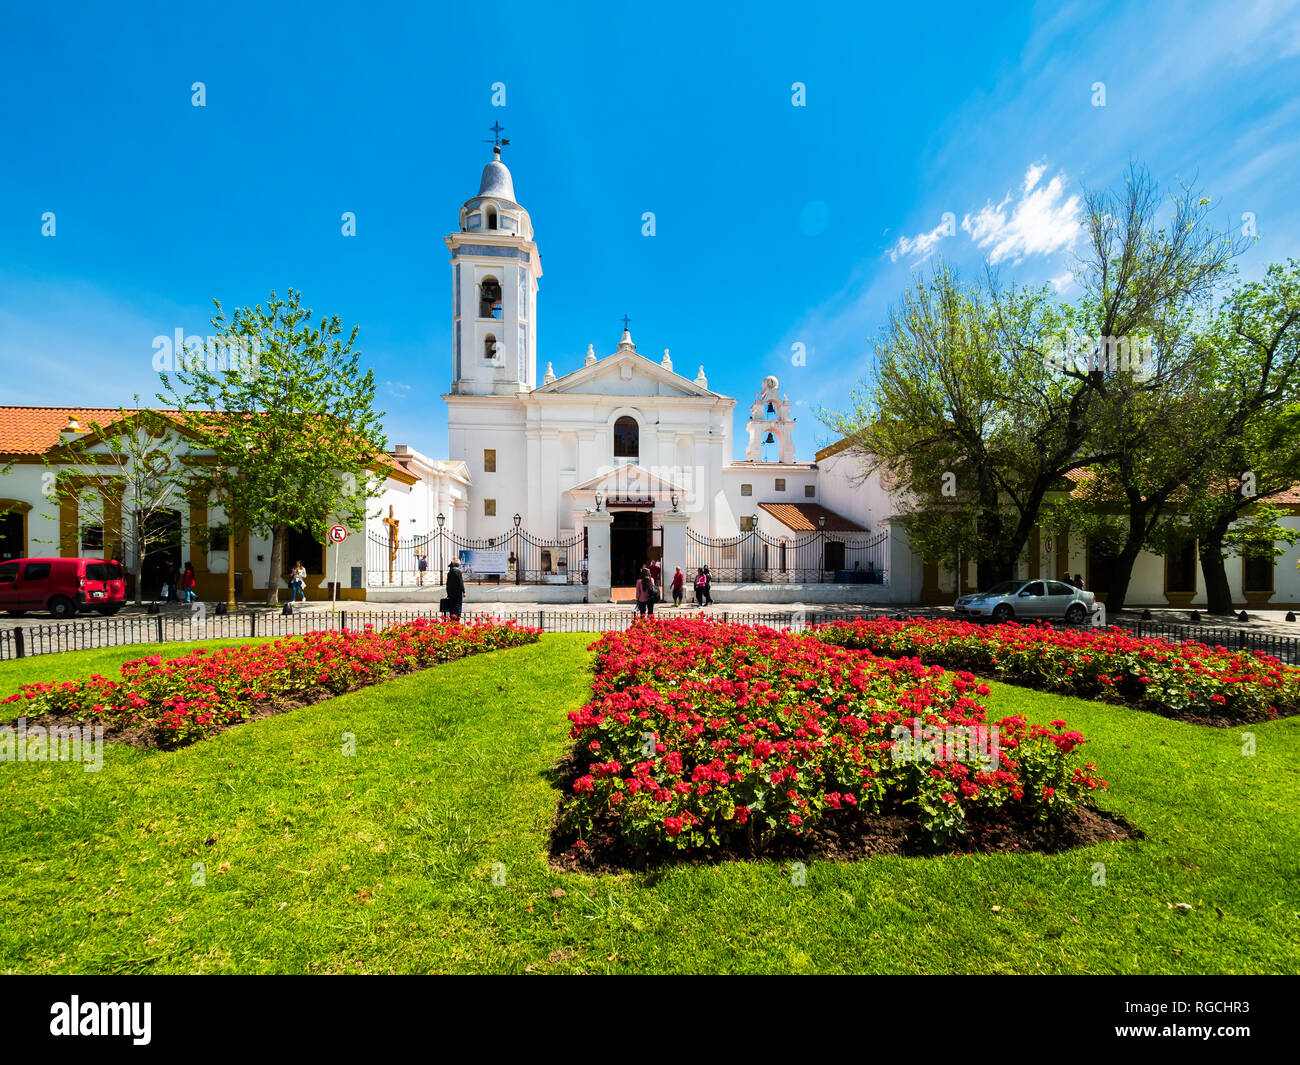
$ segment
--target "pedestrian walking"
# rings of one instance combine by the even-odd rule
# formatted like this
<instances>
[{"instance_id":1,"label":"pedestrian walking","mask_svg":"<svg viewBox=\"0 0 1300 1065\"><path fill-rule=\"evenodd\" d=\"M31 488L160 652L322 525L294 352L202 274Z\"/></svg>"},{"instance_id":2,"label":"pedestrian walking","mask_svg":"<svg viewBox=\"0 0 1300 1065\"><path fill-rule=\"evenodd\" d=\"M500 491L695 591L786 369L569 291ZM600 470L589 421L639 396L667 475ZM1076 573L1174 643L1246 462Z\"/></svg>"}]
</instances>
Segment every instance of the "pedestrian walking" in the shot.
<instances>
[{"instance_id":1,"label":"pedestrian walking","mask_svg":"<svg viewBox=\"0 0 1300 1065\"><path fill-rule=\"evenodd\" d=\"M643 566L636 584L636 593L637 613L641 616L653 616L655 600L657 599L658 591L651 575L651 568Z\"/></svg>"},{"instance_id":2,"label":"pedestrian walking","mask_svg":"<svg viewBox=\"0 0 1300 1065\"><path fill-rule=\"evenodd\" d=\"M703 607L705 600L707 582L707 578L702 567L699 567L694 580L694 590L697 607Z\"/></svg>"},{"instance_id":3,"label":"pedestrian walking","mask_svg":"<svg viewBox=\"0 0 1300 1065\"><path fill-rule=\"evenodd\" d=\"M675 608L680 608L682 604L684 589L684 575L679 565L677 566L673 577L671 586Z\"/></svg>"},{"instance_id":4,"label":"pedestrian walking","mask_svg":"<svg viewBox=\"0 0 1300 1065\"><path fill-rule=\"evenodd\" d=\"M427 555L423 554L417 556L418 562L418 585L423 587L428 564Z\"/></svg>"},{"instance_id":5,"label":"pedestrian walking","mask_svg":"<svg viewBox=\"0 0 1300 1065\"><path fill-rule=\"evenodd\" d=\"M705 604L711 606L713 602L711 591L712 583L709 567L707 565L703 567L703 572L705 579L705 584L704 588L705 594Z\"/></svg>"},{"instance_id":6,"label":"pedestrian walking","mask_svg":"<svg viewBox=\"0 0 1300 1065\"><path fill-rule=\"evenodd\" d=\"M291 571L290 576L291 602L295 602L301 599L306 602L305 589L305 584L307 577L307 572L302 562L298 560Z\"/></svg>"},{"instance_id":7,"label":"pedestrian walking","mask_svg":"<svg viewBox=\"0 0 1300 1065\"><path fill-rule=\"evenodd\" d=\"M1075 573L1073 583L1076 588L1082 590L1084 589L1084 582L1081 573Z\"/></svg>"},{"instance_id":8,"label":"pedestrian walking","mask_svg":"<svg viewBox=\"0 0 1300 1065\"><path fill-rule=\"evenodd\" d=\"M181 588L184 602L189 603L193 602L197 597L195 592L196 582L196 576L192 567L192 563L187 561L181 579Z\"/></svg>"},{"instance_id":9,"label":"pedestrian walking","mask_svg":"<svg viewBox=\"0 0 1300 1065\"><path fill-rule=\"evenodd\" d=\"M650 577L657 591L661 588L661 568L660 563L656 560L652 560L649 564L649 571Z\"/></svg>"},{"instance_id":10,"label":"pedestrian walking","mask_svg":"<svg viewBox=\"0 0 1300 1065\"><path fill-rule=\"evenodd\" d=\"M458 621L462 612L462 604L465 594L465 585L458 560L452 560L449 564L446 580L446 596L442 604L442 612L449 614Z\"/></svg>"}]
</instances>

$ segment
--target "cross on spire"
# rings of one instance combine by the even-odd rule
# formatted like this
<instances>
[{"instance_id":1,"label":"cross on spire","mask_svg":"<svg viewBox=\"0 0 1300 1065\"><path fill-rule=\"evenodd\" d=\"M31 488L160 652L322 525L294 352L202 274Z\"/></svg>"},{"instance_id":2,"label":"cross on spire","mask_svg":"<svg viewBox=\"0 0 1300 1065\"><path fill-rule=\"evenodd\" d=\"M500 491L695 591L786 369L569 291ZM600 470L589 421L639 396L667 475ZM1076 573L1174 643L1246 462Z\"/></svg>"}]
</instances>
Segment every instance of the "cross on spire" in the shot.
<instances>
[{"instance_id":1,"label":"cross on spire","mask_svg":"<svg viewBox=\"0 0 1300 1065\"><path fill-rule=\"evenodd\" d=\"M510 142L506 139L501 138L500 134L504 131L504 127L500 126L499 122L494 122L494 125L490 129L494 134L494 138L490 142L484 139L484 143L493 143L498 150L502 146L508 146Z\"/></svg>"},{"instance_id":2,"label":"cross on spire","mask_svg":"<svg viewBox=\"0 0 1300 1065\"><path fill-rule=\"evenodd\" d=\"M627 332L630 319L628 316L624 315L622 319L624 326L625 332Z\"/></svg>"}]
</instances>

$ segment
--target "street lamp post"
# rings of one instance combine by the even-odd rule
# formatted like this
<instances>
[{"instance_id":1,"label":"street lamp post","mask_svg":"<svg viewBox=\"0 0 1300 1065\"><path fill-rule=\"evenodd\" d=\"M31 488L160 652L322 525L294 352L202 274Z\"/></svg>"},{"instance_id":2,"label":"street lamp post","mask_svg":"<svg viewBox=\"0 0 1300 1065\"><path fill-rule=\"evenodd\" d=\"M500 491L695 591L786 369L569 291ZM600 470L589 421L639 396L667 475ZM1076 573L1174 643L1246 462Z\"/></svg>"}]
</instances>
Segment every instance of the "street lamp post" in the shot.
<instances>
[{"instance_id":1,"label":"street lamp post","mask_svg":"<svg viewBox=\"0 0 1300 1065\"><path fill-rule=\"evenodd\" d=\"M823 583L825 579L825 532L824 532L826 520L824 513L817 518L821 538L820 542L821 546L819 565L819 583Z\"/></svg>"},{"instance_id":2,"label":"street lamp post","mask_svg":"<svg viewBox=\"0 0 1300 1065\"><path fill-rule=\"evenodd\" d=\"M443 530L446 518L441 511L436 516L436 521L438 529L438 568L441 573L446 570L446 566L443 562Z\"/></svg>"},{"instance_id":3,"label":"street lamp post","mask_svg":"<svg viewBox=\"0 0 1300 1065\"><path fill-rule=\"evenodd\" d=\"M516 581L517 585L521 584L521 573L523 557L521 547L520 527L522 518L520 514L516 512L513 517L513 521L515 529L515 559Z\"/></svg>"},{"instance_id":4,"label":"street lamp post","mask_svg":"<svg viewBox=\"0 0 1300 1065\"><path fill-rule=\"evenodd\" d=\"M230 471L224 467L220 467L216 470L224 490L223 495L225 502L225 520L227 536L227 599L226 606L227 612L233 612L237 610L237 604L235 596L235 532L230 503L231 495L227 482Z\"/></svg>"}]
</instances>

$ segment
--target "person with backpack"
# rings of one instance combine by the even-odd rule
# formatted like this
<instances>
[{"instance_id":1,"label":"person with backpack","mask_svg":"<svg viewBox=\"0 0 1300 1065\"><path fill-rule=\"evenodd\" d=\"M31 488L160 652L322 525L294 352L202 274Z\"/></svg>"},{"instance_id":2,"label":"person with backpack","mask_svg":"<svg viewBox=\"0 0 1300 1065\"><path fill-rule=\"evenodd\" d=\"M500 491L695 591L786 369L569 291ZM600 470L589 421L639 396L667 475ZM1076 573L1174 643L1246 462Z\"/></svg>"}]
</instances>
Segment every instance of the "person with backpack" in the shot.
<instances>
[{"instance_id":1,"label":"person with backpack","mask_svg":"<svg viewBox=\"0 0 1300 1065\"><path fill-rule=\"evenodd\" d=\"M680 608L682 605L684 590L684 575L680 566L678 566L672 579L671 586L674 604L675 608Z\"/></svg>"},{"instance_id":2,"label":"person with backpack","mask_svg":"<svg viewBox=\"0 0 1300 1065\"><path fill-rule=\"evenodd\" d=\"M643 566L640 571L640 575L636 584L636 599L638 616L653 616L654 610L654 605L658 595L657 588L653 581L649 567Z\"/></svg>"}]
</instances>

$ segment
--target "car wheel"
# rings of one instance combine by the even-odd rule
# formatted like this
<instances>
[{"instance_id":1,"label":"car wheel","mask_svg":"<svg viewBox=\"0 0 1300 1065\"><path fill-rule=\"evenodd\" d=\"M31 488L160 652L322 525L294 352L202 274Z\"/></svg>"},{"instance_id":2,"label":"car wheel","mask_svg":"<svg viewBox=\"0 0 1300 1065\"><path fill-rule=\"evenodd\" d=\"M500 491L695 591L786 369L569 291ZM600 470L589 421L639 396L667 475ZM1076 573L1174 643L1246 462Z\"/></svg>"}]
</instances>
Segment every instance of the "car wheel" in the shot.
<instances>
[{"instance_id":1,"label":"car wheel","mask_svg":"<svg viewBox=\"0 0 1300 1065\"><path fill-rule=\"evenodd\" d=\"M997 605L992 612L992 620L996 623L1004 623L1010 620L1013 616L1013 609L1007 604L1003 603Z\"/></svg>"},{"instance_id":2,"label":"car wheel","mask_svg":"<svg viewBox=\"0 0 1300 1065\"><path fill-rule=\"evenodd\" d=\"M55 597L50 602L48 608L53 617L60 620L74 618L77 612L77 605L71 600L65 597Z\"/></svg>"},{"instance_id":3,"label":"car wheel","mask_svg":"<svg viewBox=\"0 0 1300 1065\"><path fill-rule=\"evenodd\" d=\"M1075 602L1068 607L1065 614L1065 619L1067 623L1074 624L1079 624L1083 622L1087 615L1086 607L1081 603Z\"/></svg>"},{"instance_id":4,"label":"car wheel","mask_svg":"<svg viewBox=\"0 0 1300 1065\"><path fill-rule=\"evenodd\" d=\"M102 616L109 617L115 616L121 609L120 604L115 606L98 608L98 611Z\"/></svg>"}]
</instances>

